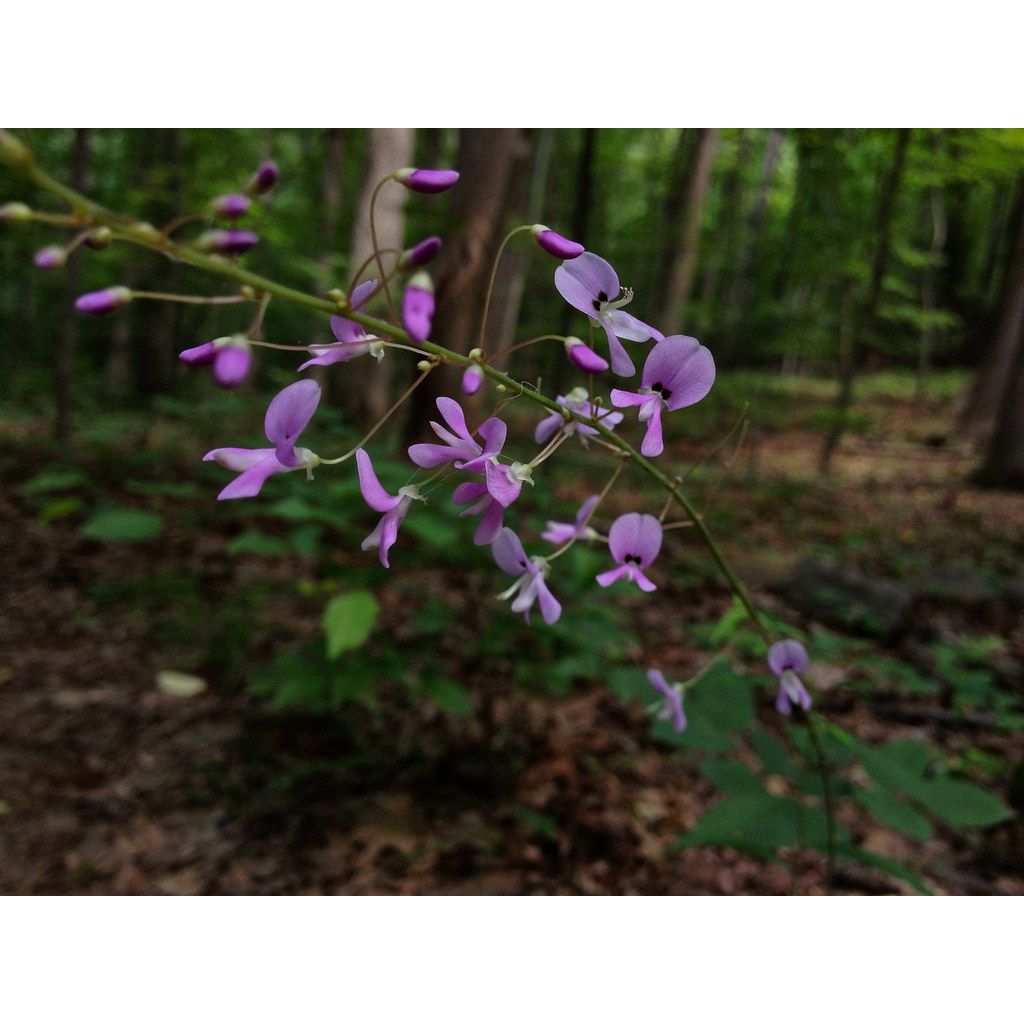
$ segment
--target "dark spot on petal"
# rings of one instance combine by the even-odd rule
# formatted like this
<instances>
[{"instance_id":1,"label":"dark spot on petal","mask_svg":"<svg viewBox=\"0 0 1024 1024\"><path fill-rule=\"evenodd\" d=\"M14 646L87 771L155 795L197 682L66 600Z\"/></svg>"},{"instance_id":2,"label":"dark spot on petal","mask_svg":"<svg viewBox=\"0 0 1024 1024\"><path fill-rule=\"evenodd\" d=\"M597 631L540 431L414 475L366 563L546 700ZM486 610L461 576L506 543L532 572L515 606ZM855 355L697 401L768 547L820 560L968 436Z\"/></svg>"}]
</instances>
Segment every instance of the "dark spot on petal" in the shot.
<instances>
[{"instance_id":1,"label":"dark spot on petal","mask_svg":"<svg viewBox=\"0 0 1024 1024\"><path fill-rule=\"evenodd\" d=\"M603 291L599 291L598 298L600 302L606 302L608 299L607 293Z\"/></svg>"},{"instance_id":2,"label":"dark spot on petal","mask_svg":"<svg viewBox=\"0 0 1024 1024\"><path fill-rule=\"evenodd\" d=\"M641 558L637 555L631 554L626 556L623 560L623 564L632 563L632 564L641 565Z\"/></svg>"}]
</instances>

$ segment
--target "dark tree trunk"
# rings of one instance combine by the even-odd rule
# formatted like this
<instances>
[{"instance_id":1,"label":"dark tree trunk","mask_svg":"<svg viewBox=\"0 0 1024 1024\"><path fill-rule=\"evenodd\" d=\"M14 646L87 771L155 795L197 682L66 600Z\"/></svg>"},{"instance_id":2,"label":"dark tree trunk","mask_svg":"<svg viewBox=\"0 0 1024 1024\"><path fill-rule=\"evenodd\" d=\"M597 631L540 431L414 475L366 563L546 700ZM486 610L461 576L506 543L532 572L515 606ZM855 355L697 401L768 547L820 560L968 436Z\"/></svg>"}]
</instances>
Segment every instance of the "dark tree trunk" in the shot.
<instances>
[{"instance_id":1,"label":"dark tree trunk","mask_svg":"<svg viewBox=\"0 0 1024 1024\"><path fill-rule=\"evenodd\" d=\"M520 129L463 129L460 133L457 167L462 175L458 187L452 194L452 226L434 270L436 312L432 334L443 345L465 353L476 345L490 269L500 241L512 167L521 142ZM428 420L435 413L434 399L442 394L455 395L461 375L452 368L438 367L414 393L408 404L407 440L415 440L422 435Z\"/></svg>"},{"instance_id":2,"label":"dark tree trunk","mask_svg":"<svg viewBox=\"0 0 1024 1024\"><path fill-rule=\"evenodd\" d=\"M588 240L592 225L592 203L595 161L597 146L597 129L588 128L582 130L582 140L574 182L576 191L572 217L570 237L589 249L594 248ZM562 307L560 330L561 335L569 334L577 314L566 302Z\"/></svg>"},{"instance_id":3,"label":"dark tree trunk","mask_svg":"<svg viewBox=\"0 0 1024 1024\"><path fill-rule=\"evenodd\" d=\"M875 249L867 295L855 329L850 339L849 350L843 354L834 423L822 447L818 468L823 474L829 471L832 457L843 435L852 401L853 389L861 358L861 350L875 328L885 275L890 261L892 242L892 231L897 199L903 175L911 129L898 129L892 160L879 193L875 219Z\"/></svg>"},{"instance_id":4,"label":"dark tree trunk","mask_svg":"<svg viewBox=\"0 0 1024 1024\"><path fill-rule=\"evenodd\" d=\"M960 418L960 429L974 439L985 440L991 436L999 415L1004 393L1015 357L1021 331L1024 326L1024 201L1018 201L1012 216L1014 233L1012 247L1006 267L992 337L985 349L985 355L972 384L968 398ZM1018 189L1018 199L1024 196L1024 177Z\"/></svg>"},{"instance_id":5,"label":"dark tree trunk","mask_svg":"<svg viewBox=\"0 0 1024 1024\"><path fill-rule=\"evenodd\" d=\"M79 260L81 255L80 250L71 254L66 264L63 309L56 340L55 361L55 400L56 404L55 435L61 442L69 440L72 431L74 367L78 344L78 315L73 307L79 288ZM71 172L71 187L82 193L89 193L90 186L91 129L81 128L75 130L70 160Z\"/></svg>"},{"instance_id":6,"label":"dark tree trunk","mask_svg":"<svg viewBox=\"0 0 1024 1024\"><path fill-rule=\"evenodd\" d=\"M1005 385L994 431L991 438L985 460L975 477L977 483L987 486L1024 491L1024 324L1019 324L1015 350ZM1024 306L1024 276L1020 276L1016 286L1020 294L1020 302Z\"/></svg>"},{"instance_id":7,"label":"dark tree trunk","mask_svg":"<svg viewBox=\"0 0 1024 1024\"><path fill-rule=\"evenodd\" d=\"M919 338L919 348L917 390L917 399L923 399L932 365L932 358L936 331L929 318L937 308L938 275L947 233L947 221L941 189L933 187L930 192L929 200L932 224L932 236L929 254L929 263L924 272L922 284L922 308L925 318Z\"/></svg>"},{"instance_id":8,"label":"dark tree trunk","mask_svg":"<svg viewBox=\"0 0 1024 1024\"><path fill-rule=\"evenodd\" d=\"M678 220L672 225L669 233L675 244L668 270L660 323L666 334L677 333L683 322L684 311L690 296L696 267L704 208L709 188L714 159L719 139L719 129L702 129L698 130L697 142L685 183L685 197Z\"/></svg>"}]
</instances>

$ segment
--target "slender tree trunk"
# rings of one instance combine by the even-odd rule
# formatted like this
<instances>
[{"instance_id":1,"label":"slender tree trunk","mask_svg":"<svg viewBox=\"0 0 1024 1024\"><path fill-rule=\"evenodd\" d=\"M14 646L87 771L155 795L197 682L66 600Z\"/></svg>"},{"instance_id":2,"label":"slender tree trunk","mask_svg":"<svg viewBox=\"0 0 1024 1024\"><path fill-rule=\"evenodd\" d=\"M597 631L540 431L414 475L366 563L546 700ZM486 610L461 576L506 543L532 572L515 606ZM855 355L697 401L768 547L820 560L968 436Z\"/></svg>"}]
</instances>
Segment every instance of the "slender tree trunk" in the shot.
<instances>
[{"instance_id":1,"label":"slender tree trunk","mask_svg":"<svg viewBox=\"0 0 1024 1024\"><path fill-rule=\"evenodd\" d=\"M823 444L819 461L819 472L828 473L833 455L844 433L852 400L854 384L861 357L861 350L875 328L885 275L890 261L892 242L892 231L897 198L900 188L910 136L910 129L898 129L892 160L880 191L876 211L875 249L867 296L849 345L849 351L843 361L833 425Z\"/></svg>"},{"instance_id":2,"label":"slender tree trunk","mask_svg":"<svg viewBox=\"0 0 1024 1024\"><path fill-rule=\"evenodd\" d=\"M982 441L991 435L1001 408L1004 393L1015 357L1018 341L1024 322L1024 201L1018 201L1012 216L1014 232L1012 247L1006 267L992 338L985 349L985 355L972 384L959 424L962 431L972 438ZM1024 177L1018 189L1018 200L1024 198Z\"/></svg>"},{"instance_id":3,"label":"slender tree trunk","mask_svg":"<svg viewBox=\"0 0 1024 1024\"><path fill-rule=\"evenodd\" d=\"M929 264L925 270L922 285L922 308L924 315L924 322L920 333L917 386L917 399L922 400L926 390L928 377L930 373L935 334L935 329L930 319L937 306L938 276L939 266L947 234L947 220L941 190L933 187L930 193L930 204L932 224L932 237L929 255Z\"/></svg>"},{"instance_id":4,"label":"slender tree trunk","mask_svg":"<svg viewBox=\"0 0 1024 1024\"><path fill-rule=\"evenodd\" d=\"M457 167L462 175L458 187L452 194L452 225L434 272L436 308L432 334L443 344L460 352L467 352L476 345L490 270L504 230L504 213L513 163L520 144L520 129L463 129L460 133ZM408 404L409 412L406 424L406 438L413 441L422 435L428 420L434 413L434 399L443 394L456 394L461 374L450 368L438 367L417 390Z\"/></svg>"},{"instance_id":5,"label":"slender tree trunk","mask_svg":"<svg viewBox=\"0 0 1024 1024\"><path fill-rule=\"evenodd\" d=\"M78 292L80 250L68 257L65 272L63 311L57 334L55 357L55 397L56 407L55 432L57 440L68 441L72 433L74 367L79 338L78 317L74 308L74 300ZM90 188L91 129L81 128L75 130L71 154L71 186L79 192L88 193Z\"/></svg>"},{"instance_id":6,"label":"slender tree trunk","mask_svg":"<svg viewBox=\"0 0 1024 1024\"><path fill-rule=\"evenodd\" d=\"M767 212L768 197L780 156L784 134L781 129L771 129L766 139L757 191L748 218L742 241L742 246L736 264L736 272L729 290L727 302L728 315L727 326L727 339L723 357L727 358L736 350L737 334L746 318L753 291L753 279L754 261ZM794 201L793 216L797 217L799 194Z\"/></svg>"},{"instance_id":7,"label":"slender tree trunk","mask_svg":"<svg viewBox=\"0 0 1024 1024\"><path fill-rule=\"evenodd\" d=\"M329 128L323 131L323 172L320 194L320 206L322 233L322 253L317 262L321 272L324 287L334 287L338 282L334 281L338 270L338 230L342 197L342 184L344 145L344 134L341 128ZM336 404L341 404L339 390L343 384L344 374L323 372L318 367L315 372L329 400ZM322 343L330 340L328 326L324 323L316 328L315 341Z\"/></svg>"},{"instance_id":8,"label":"slender tree trunk","mask_svg":"<svg viewBox=\"0 0 1024 1024\"><path fill-rule=\"evenodd\" d=\"M1024 323L1019 323L1014 355L1005 385L996 423L988 448L985 460L975 476L975 482L987 486L1024 491ZM1024 305L1024 276L1020 276L1015 285L1020 294L1020 302Z\"/></svg>"},{"instance_id":9,"label":"slender tree trunk","mask_svg":"<svg viewBox=\"0 0 1024 1024\"><path fill-rule=\"evenodd\" d=\"M352 238L351 261L353 272L374 252L370 230L370 205L374 191L380 180L395 170L412 165L415 130L410 128L383 128L370 130L365 169ZM331 375L331 396L338 399L360 429L366 429L379 419L388 408L392 355L380 362L367 358L353 361ZM404 213L408 190L390 183L379 192L375 208L375 216L378 241L382 249L402 249L404 241ZM372 263L366 272L366 277L379 277L379 272ZM394 264L395 255L384 256L385 270ZM400 306L400 296L391 285L396 304Z\"/></svg>"},{"instance_id":10,"label":"slender tree trunk","mask_svg":"<svg viewBox=\"0 0 1024 1024\"><path fill-rule=\"evenodd\" d=\"M592 211L592 203L595 161L597 148L597 129L588 128L582 130L582 141L574 183L576 188L571 227L571 238L579 242L589 249L593 248L592 243L588 242L593 220ZM578 314L565 302L561 311L562 315L560 329L562 335L568 335Z\"/></svg>"},{"instance_id":11,"label":"slender tree trunk","mask_svg":"<svg viewBox=\"0 0 1024 1024\"><path fill-rule=\"evenodd\" d=\"M680 219L673 227L669 236L677 241L669 269L662 311L661 322L666 333L674 333L683 320L684 310L690 296L696 267L703 213L711 178L711 174L720 134L719 129L699 129L695 151L687 178L684 202Z\"/></svg>"}]
</instances>

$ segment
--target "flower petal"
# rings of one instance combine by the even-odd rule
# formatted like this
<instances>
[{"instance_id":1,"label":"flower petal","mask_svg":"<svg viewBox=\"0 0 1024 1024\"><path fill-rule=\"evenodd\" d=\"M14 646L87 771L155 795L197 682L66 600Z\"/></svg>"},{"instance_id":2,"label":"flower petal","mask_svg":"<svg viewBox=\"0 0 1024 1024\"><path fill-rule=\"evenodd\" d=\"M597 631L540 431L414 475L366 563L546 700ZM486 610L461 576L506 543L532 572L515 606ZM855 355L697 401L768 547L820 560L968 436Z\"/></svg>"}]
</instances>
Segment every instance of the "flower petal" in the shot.
<instances>
[{"instance_id":1,"label":"flower petal","mask_svg":"<svg viewBox=\"0 0 1024 1024\"><path fill-rule=\"evenodd\" d=\"M580 255L563 263L555 272L555 284L558 291L570 304L592 316L597 312L594 301L613 301L620 296L621 288L616 272L606 260L592 252L586 251ZM605 299L599 299L602 292Z\"/></svg>"},{"instance_id":2,"label":"flower petal","mask_svg":"<svg viewBox=\"0 0 1024 1024\"><path fill-rule=\"evenodd\" d=\"M663 432L661 418L661 401L656 401L645 407L652 410L647 422L647 428L641 444L641 454L648 458L652 458L661 455L664 450Z\"/></svg>"},{"instance_id":3,"label":"flower petal","mask_svg":"<svg viewBox=\"0 0 1024 1024\"><path fill-rule=\"evenodd\" d=\"M270 475L287 471L287 467L283 466L273 455L268 455L265 459L250 466L224 488L218 495L218 500L230 500L256 496Z\"/></svg>"},{"instance_id":4,"label":"flower petal","mask_svg":"<svg viewBox=\"0 0 1024 1024\"><path fill-rule=\"evenodd\" d=\"M566 422L563 416L557 413L551 413L537 424L534 435L536 444L544 444L553 437L556 431Z\"/></svg>"},{"instance_id":5,"label":"flower petal","mask_svg":"<svg viewBox=\"0 0 1024 1024\"><path fill-rule=\"evenodd\" d=\"M612 372L620 376L633 376L636 372L634 364L609 323L604 319L600 321L605 330L608 341Z\"/></svg>"},{"instance_id":6,"label":"flower petal","mask_svg":"<svg viewBox=\"0 0 1024 1024\"><path fill-rule=\"evenodd\" d=\"M296 382L283 389L269 404L265 418L265 432L268 439L276 446L277 458L285 467L294 467L298 461L294 452L295 442L310 421L320 401L321 393L319 385L314 380L305 379Z\"/></svg>"},{"instance_id":7,"label":"flower petal","mask_svg":"<svg viewBox=\"0 0 1024 1024\"><path fill-rule=\"evenodd\" d=\"M270 448L250 449L231 447L213 449L203 457L203 461L213 461L230 470L237 472L241 472L275 454L275 450Z\"/></svg>"},{"instance_id":8,"label":"flower petal","mask_svg":"<svg viewBox=\"0 0 1024 1024\"><path fill-rule=\"evenodd\" d=\"M629 572L629 566L620 565L602 573L595 577L597 583L602 587L606 588L610 586Z\"/></svg>"},{"instance_id":9,"label":"flower petal","mask_svg":"<svg viewBox=\"0 0 1024 1024\"><path fill-rule=\"evenodd\" d=\"M485 468L485 474L487 490L496 501L506 508L512 504L519 497L522 487L522 481L512 476L509 467L492 462L487 462Z\"/></svg>"},{"instance_id":10,"label":"flower petal","mask_svg":"<svg viewBox=\"0 0 1024 1024\"><path fill-rule=\"evenodd\" d=\"M541 534L541 538L553 544L558 545L565 543L576 536L576 527L571 524L560 523L553 521L548 521L546 530Z\"/></svg>"},{"instance_id":11,"label":"flower petal","mask_svg":"<svg viewBox=\"0 0 1024 1024\"><path fill-rule=\"evenodd\" d=\"M549 589L543 576L539 572L536 576L536 590L543 620L546 624L551 625L557 621L561 614L562 606Z\"/></svg>"},{"instance_id":12,"label":"flower petal","mask_svg":"<svg viewBox=\"0 0 1024 1024\"><path fill-rule=\"evenodd\" d=\"M378 512L387 512L397 507L401 500L399 496L393 496L386 492L380 483L374 471L370 457L364 449L360 448L356 453L357 469L360 489L364 500L371 509Z\"/></svg>"},{"instance_id":13,"label":"flower petal","mask_svg":"<svg viewBox=\"0 0 1024 1024\"><path fill-rule=\"evenodd\" d=\"M617 389L610 390L610 398L613 404L619 408L623 408L640 405L653 400L651 395Z\"/></svg>"},{"instance_id":14,"label":"flower petal","mask_svg":"<svg viewBox=\"0 0 1024 1024\"><path fill-rule=\"evenodd\" d=\"M509 575L518 576L530 571L531 563L527 557L521 542L517 535L511 528L506 527L501 529L491 546L492 553L498 566Z\"/></svg>"},{"instance_id":15,"label":"flower petal","mask_svg":"<svg viewBox=\"0 0 1024 1024\"><path fill-rule=\"evenodd\" d=\"M621 309L607 311L605 318L618 338L633 342L640 343L649 341L653 335L653 329L642 321Z\"/></svg>"},{"instance_id":16,"label":"flower petal","mask_svg":"<svg viewBox=\"0 0 1024 1024\"><path fill-rule=\"evenodd\" d=\"M779 676L788 669L798 673L804 672L809 663L808 654L803 644L794 639L784 639L773 644L768 653L768 663L773 673Z\"/></svg>"},{"instance_id":17,"label":"flower petal","mask_svg":"<svg viewBox=\"0 0 1024 1024\"><path fill-rule=\"evenodd\" d=\"M482 517L475 534L474 543L480 546L490 544L494 541L503 527L504 507L498 502L492 499Z\"/></svg>"}]
</instances>

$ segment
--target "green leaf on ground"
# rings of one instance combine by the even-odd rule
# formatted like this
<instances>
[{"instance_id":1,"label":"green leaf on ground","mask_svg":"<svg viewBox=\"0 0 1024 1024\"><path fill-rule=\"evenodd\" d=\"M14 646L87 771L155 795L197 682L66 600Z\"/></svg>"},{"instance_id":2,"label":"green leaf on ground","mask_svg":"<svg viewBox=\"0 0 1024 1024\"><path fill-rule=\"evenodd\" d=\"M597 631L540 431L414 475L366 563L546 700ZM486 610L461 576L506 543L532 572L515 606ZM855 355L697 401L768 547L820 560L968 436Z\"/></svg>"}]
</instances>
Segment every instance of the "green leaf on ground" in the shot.
<instances>
[{"instance_id":1,"label":"green leaf on ground","mask_svg":"<svg viewBox=\"0 0 1024 1024\"><path fill-rule=\"evenodd\" d=\"M148 540L158 536L164 531L164 520L160 515L145 510L126 508L109 508L98 513L85 523L81 531L84 536L95 541L116 543Z\"/></svg>"},{"instance_id":2,"label":"green leaf on ground","mask_svg":"<svg viewBox=\"0 0 1024 1024\"><path fill-rule=\"evenodd\" d=\"M360 647L368 638L379 613L379 606L373 595L365 591L355 591L337 596L330 601L324 611L322 622L327 637L327 657L333 660L346 651Z\"/></svg>"}]
</instances>

